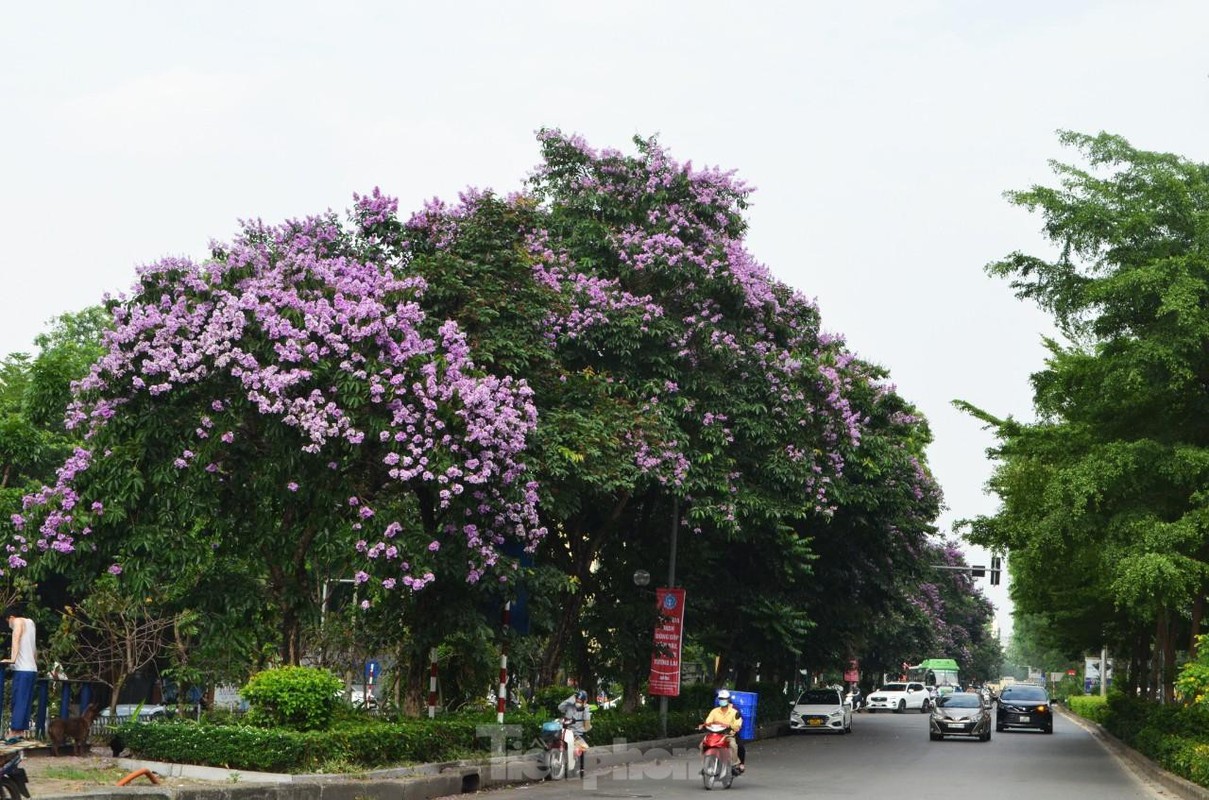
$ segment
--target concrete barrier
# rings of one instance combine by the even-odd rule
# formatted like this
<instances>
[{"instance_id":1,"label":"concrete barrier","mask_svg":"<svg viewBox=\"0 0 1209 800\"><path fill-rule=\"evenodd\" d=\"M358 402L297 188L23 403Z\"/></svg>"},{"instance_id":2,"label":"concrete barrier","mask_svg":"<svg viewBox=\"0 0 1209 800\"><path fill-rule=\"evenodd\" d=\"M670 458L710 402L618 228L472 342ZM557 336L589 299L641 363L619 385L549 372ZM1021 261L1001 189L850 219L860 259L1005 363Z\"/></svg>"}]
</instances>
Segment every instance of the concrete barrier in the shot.
<instances>
[{"instance_id":1,"label":"concrete barrier","mask_svg":"<svg viewBox=\"0 0 1209 800\"><path fill-rule=\"evenodd\" d=\"M188 786L144 785L89 791L87 800L129 800L133 797L170 800L431 800L505 785L535 782L545 779L537 753L531 753L376 770L356 777L345 775L299 775L249 772L191 765L123 759L116 760L121 767L132 770L146 767L163 776L209 780L213 784ZM583 780L584 788L594 788L594 781L610 769L614 778L671 777L673 769L687 770L685 777L696 779L696 760L683 761L683 757L695 755L702 734L640 742L619 742L591 747ZM788 721L759 725L756 739L787 735ZM68 800L40 794L37 800Z\"/></svg>"}]
</instances>

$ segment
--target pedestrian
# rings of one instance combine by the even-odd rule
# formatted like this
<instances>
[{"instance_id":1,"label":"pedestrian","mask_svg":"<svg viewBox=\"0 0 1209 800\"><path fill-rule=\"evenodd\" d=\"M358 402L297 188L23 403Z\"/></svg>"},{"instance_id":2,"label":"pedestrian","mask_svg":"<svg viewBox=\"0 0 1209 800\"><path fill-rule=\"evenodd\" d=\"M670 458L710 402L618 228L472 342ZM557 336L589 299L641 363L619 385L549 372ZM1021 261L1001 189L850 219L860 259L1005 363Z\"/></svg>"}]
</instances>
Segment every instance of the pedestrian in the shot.
<instances>
[{"instance_id":1,"label":"pedestrian","mask_svg":"<svg viewBox=\"0 0 1209 800\"><path fill-rule=\"evenodd\" d=\"M32 620L24 616L19 608L11 606L4 610L4 617L12 632L11 658L0 659L0 664L11 666L11 713L9 730L4 740L7 745L21 742L28 732L32 709L34 689L37 677L36 654L36 625Z\"/></svg>"}]
</instances>

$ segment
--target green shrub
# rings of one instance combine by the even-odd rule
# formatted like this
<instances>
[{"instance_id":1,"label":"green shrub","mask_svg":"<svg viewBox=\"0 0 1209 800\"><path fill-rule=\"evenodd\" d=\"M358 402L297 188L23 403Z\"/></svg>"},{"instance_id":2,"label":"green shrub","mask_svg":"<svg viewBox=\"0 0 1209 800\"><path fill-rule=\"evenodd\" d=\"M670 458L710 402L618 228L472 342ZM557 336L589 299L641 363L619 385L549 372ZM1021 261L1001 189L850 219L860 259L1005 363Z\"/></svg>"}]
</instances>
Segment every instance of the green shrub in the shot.
<instances>
[{"instance_id":1,"label":"green shrub","mask_svg":"<svg viewBox=\"0 0 1209 800\"><path fill-rule=\"evenodd\" d=\"M761 682L753 685L748 691L758 692L758 697L756 721L760 724L775 722L788 721L789 715L791 698L787 695L780 684L765 682Z\"/></svg>"},{"instance_id":2,"label":"green shrub","mask_svg":"<svg viewBox=\"0 0 1209 800\"><path fill-rule=\"evenodd\" d=\"M1137 735L1150 724L1150 718L1160 706L1156 703L1134 695L1126 695L1114 692L1108 695L1108 707L1104 722L1105 727L1124 742L1133 746Z\"/></svg>"},{"instance_id":3,"label":"green shrub","mask_svg":"<svg viewBox=\"0 0 1209 800\"><path fill-rule=\"evenodd\" d=\"M329 725L344 686L342 681L328 670L316 668L291 666L267 670L253 676L239 693L250 705L248 723L265 727L278 727L301 731L322 729Z\"/></svg>"},{"instance_id":4,"label":"green shrub","mask_svg":"<svg viewBox=\"0 0 1209 800\"><path fill-rule=\"evenodd\" d=\"M560 686L551 686L536 690L529 705L531 711L548 719L558 714L558 705L563 701L574 694L576 690L574 687Z\"/></svg>"},{"instance_id":5,"label":"green shrub","mask_svg":"<svg viewBox=\"0 0 1209 800\"><path fill-rule=\"evenodd\" d=\"M1104 724L1107 715L1108 707L1106 698L1098 696L1071 696L1067 698L1067 705L1076 714L1097 723Z\"/></svg>"},{"instance_id":6,"label":"green shrub","mask_svg":"<svg viewBox=\"0 0 1209 800\"><path fill-rule=\"evenodd\" d=\"M1176 704L1161 704L1135 696L1110 694L1104 708L1102 723L1109 731L1144 755L1152 759L1165 769L1204 786L1209 786L1209 709L1199 705L1183 706Z\"/></svg>"},{"instance_id":7,"label":"green shrub","mask_svg":"<svg viewBox=\"0 0 1209 800\"><path fill-rule=\"evenodd\" d=\"M1204 635L1197 636L1197 657L1181 667L1175 686L1178 695L1187 703L1209 708L1209 635Z\"/></svg>"},{"instance_id":8,"label":"green shrub","mask_svg":"<svg viewBox=\"0 0 1209 800\"><path fill-rule=\"evenodd\" d=\"M1064 675L1062 679L1055 684L1051 693L1051 698L1056 702L1069 704L1069 701L1074 697L1083 696L1083 684L1076 676Z\"/></svg>"},{"instance_id":9,"label":"green shrub","mask_svg":"<svg viewBox=\"0 0 1209 800\"><path fill-rule=\"evenodd\" d=\"M701 713L702 719L715 704L716 689L712 685L697 683L682 685L680 696L669 698L668 711Z\"/></svg>"}]
</instances>

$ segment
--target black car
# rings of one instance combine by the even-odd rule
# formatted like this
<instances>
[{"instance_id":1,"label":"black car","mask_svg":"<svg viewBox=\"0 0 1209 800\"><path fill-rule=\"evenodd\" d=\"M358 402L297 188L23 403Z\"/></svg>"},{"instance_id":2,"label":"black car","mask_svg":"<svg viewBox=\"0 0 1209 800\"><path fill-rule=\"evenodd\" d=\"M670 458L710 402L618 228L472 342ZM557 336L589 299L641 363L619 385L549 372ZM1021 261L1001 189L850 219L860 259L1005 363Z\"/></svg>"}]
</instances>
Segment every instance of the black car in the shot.
<instances>
[{"instance_id":1,"label":"black car","mask_svg":"<svg viewBox=\"0 0 1209 800\"><path fill-rule=\"evenodd\" d=\"M1045 689L1041 686L1016 684L1003 689L998 698L996 716L996 730L1001 732L1008 728L1029 728L1038 729L1048 734L1053 733L1053 712L1049 696Z\"/></svg>"}]
</instances>

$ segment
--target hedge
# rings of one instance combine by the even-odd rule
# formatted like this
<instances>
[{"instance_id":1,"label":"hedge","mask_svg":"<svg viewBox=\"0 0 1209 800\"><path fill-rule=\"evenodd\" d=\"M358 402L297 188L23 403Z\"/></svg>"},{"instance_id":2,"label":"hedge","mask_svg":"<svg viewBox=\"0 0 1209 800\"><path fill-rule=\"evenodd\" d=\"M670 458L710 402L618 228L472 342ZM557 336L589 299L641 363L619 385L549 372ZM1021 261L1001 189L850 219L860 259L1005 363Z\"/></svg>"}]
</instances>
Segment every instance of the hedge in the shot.
<instances>
[{"instance_id":1,"label":"hedge","mask_svg":"<svg viewBox=\"0 0 1209 800\"><path fill-rule=\"evenodd\" d=\"M306 773L368 769L487 756L493 743L486 733L495 727L495 715L479 715L395 721L353 719L337 721L328 730L303 732L281 728L268 729L244 725L214 725L185 719L127 724L121 731L125 744L140 758L177 763L217 766L229 769L281 773ZM589 742L605 746L619 740L634 742L660 738L659 712L648 709L639 712L603 711L593 714ZM506 725L520 726L519 736L510 736L507 745L511 752L535 749L541 723L551 717L544 714L511 714L506 716ZM668 736L691 734L704 717L694 710L668 713Z\"/></svg>"},{"instance_id":2,"label":"hedge","mask_svg":"<svg viewBox=\"0 0 1209 800\"><path fill-rule=\"evenodd\" d=\"M1119 739L1171 772L1205 787L1209 787L1209 710L1202 706L1184 706L1176 704L1161 704L1138 697L1110 694L1107 700L1097 697L1069 697L1069 707L1081 716L1097 722Z\"/></svg>"}]
</instances>

